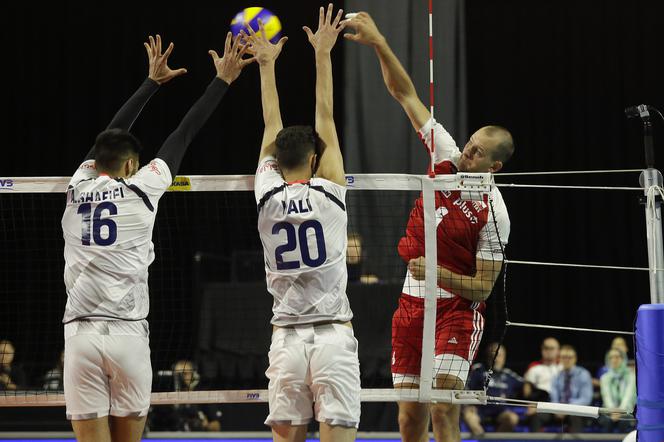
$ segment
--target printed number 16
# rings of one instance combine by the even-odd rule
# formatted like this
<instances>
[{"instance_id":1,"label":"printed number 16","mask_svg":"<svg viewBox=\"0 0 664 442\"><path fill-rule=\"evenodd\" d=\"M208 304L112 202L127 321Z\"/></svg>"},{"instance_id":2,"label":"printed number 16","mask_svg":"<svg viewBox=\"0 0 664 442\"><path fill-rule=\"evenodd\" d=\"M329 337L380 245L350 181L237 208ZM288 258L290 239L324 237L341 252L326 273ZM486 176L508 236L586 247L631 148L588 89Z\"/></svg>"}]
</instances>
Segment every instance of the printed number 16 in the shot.
<instances>
[{"instance_id":1,"label":"printed number 16","mask_svg":"<svg viewBox=\"0 0 664 442\"><path fill-rule=\"evenodd\" d=\"M274 225L272 231L272 235L278 235L282 230L286 230L287 240L286 244L281 245L275 249L275 257L278 270L295 269L300 268L300 261L284 261L282 254L286 252L294 251L299 246L302 259L302 263L309 267L317 267L323 264L327 258L326 253L326 249L322 226L317 220L309 220L302 223L297 230L297 240L296 237L296 227L290 223L286 222L279 222ZM309 229L313 229L315 234L317 249L317 257L313 260L310 254L307 233Z\"/></svg>"},{"instance_id":2,"label":"printed number 16","mask_svg":"<svg viewBox=\"0 0 664 442\"><path fill-rule=\"evenodd\" d=\"M113 244L117 238L117 225L112 219L101 219L103 212L108 209L109 215L117 215L117 207L114 203L106 201L99 204L92 214L92 203L81 204L78 209L77 213L82 215L82 232L81 236L82 244L89 246L91 243L91 229L95 245L106 246ZM108 235L106 238L102 237L101 230L104 226L108 228Z\"/></svg>"}]
</instances>

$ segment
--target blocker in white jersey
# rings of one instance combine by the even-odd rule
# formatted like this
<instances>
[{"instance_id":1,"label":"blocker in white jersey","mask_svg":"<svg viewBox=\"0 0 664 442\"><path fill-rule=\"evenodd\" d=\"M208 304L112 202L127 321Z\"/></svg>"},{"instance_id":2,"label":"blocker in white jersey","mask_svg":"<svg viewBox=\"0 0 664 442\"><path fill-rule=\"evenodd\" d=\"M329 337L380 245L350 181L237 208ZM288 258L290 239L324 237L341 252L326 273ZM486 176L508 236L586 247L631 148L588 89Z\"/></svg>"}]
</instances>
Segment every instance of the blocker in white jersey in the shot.
<instances>
[{"instance_id":1,"label":"blocker in white jersey","mask_svg":"<svg viewBox=\"0 0 664 442\"><path fill-rule=\"evenodd\" d=\"M352 314L346 293L347 278L346 259L347 237L346 191L343 161L333 118L333 83L330 51L343 27L340 23L342 11L332 20L333 5L329 4L326 14L322 7L319 11L319 28L315 34L307 27L303 27L316 51L316 128L308 126L283 127L275 78L275 64L285 40L272 44L266 38L262 23L260 36L251 30L248 38L260 67L262 104L265 126L254 185L258 214L258 228L264 251L267 288L273 298L273 330L269 354L268 380L269 414L265 423L272 427L273 439L291 442L305 442L308 424L314 417L320 424L321 441L354 440L360 417L360 379L357 344L350 321Z\"/></svg>"},{"instance_id":2,"label":"blocker in white jersey","mask_svg":"<svg viewBox=\"0 0 664 442\"><path fill-rule=\"evenodd\" d=\"M68 298L62 322L67 323L78 319L139 320L145 319L149 311L148 268L154 259L154 246L151 239L159 200L172 181L171 171L163 160L155 159L130 178L112 178L107 175L98 175L94 160L85 161L71 179L67 192L67 203L62 220L65 264L64 279Z\"/></svg>"},{"instance_id":3,"label":"blocker in white jersey","mask_svg":"<svg viewBox=\"0 0 664 442\"><path fill-rule=\"evenodd\" d=\"M274 157L268 156L262 160L257 169L255 183L255 194L258 210L258 228L264 249L266 278L268 290L274 297L272 324L279 326L317 323L325 321L347 322L353 318L346 293L347 277L346 257L347 237L347 216L345 204L346 188L328 180L314 177L308 181L288 183L284 181Z\"/></svg>"},{"instance_id":4,"label":"blocker in white jersey","mask_svg":"<svg viewBox=\"0 0 664 442\"><path fill-rule=\"evenodd\" d=\"M62 220L65 263L64 279L68 297L63 320L65 324L65 389L68 418L76 420L100 418L110 413L114 416L146 416L150 402L151 373L148 324L146 318L149 310L148 267L154 259L154 247L151 239L159 200L172 181L171 173L167 164L162 159L155 159L130 178L113 178L97 172L94 160L84 161L70 181L67 192L67 203ZM109 397L106 386L109 380L118 393ZM88 385L87 389L75 388L82 383Z\"/></svg>"},{"instance_id":5,"label":"blocker in white jersey","mask_svg":"<svg viewBox=\"0 0 664 442\"><path fill-rule=\"evenodd\" d=\"M140 88L122 107L105 130L98 134L94 145L69 183L62 226L65 243L65 282L68 298L63 320L65 327L64 389L67 412L78 440L139 441L142 435L150 403L152 374L147 317L149 309L148 268L155 257L152 236L159 200L171 183L192 140L222 99L228 87L250 61L241 59L246 47L227 33L224 56L220 59L215 51L210 51L217 74L200 98L194 103L176 128L166 139L151 162L139 170L140 143L129 131L150 97L160 85L184 73L185 69L172 70L167 63L173 44L162 53L160 36L144 44L149 58L149 76Z\"/></svg>"}]
</instances>

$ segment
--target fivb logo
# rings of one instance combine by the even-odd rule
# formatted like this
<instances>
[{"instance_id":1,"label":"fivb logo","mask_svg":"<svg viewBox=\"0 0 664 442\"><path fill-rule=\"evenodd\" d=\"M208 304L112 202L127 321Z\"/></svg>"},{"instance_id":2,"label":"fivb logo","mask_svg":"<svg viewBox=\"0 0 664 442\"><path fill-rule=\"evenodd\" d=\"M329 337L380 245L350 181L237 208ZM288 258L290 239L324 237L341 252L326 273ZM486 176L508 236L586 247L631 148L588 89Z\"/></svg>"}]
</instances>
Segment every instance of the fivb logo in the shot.
<instances>
[{"instance_id":1,"label":"fivb logo","mask_svg":"<svg viewBox=\"0 0 664 442\"><path fill-rule=\"evenodd\" d=\"M0 191L5 190L14 190L14 180L7 178L0 178Z\"/></svg>"}]
</instances>

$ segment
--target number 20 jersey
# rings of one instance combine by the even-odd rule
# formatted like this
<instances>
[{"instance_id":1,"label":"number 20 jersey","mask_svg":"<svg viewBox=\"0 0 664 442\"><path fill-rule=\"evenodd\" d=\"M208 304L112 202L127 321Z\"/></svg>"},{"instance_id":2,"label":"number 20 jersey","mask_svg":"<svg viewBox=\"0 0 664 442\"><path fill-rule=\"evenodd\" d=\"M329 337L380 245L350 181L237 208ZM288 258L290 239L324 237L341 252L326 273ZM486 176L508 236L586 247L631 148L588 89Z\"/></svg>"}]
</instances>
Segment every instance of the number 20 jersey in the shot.
<instances>
[{"instance_id":1,"label":"number 20 jersey","mask_svg":"<svg viewBox=\"0 0 664 442\"><path fill-rule=\"evenodd\" d=\"M346 292L347 280L346 256L347 240L347 215L345 205L346 188L325 179L315 177L305 182L285 183L274 157L268 156L259 163L255 179L255 194L258 210L258 228L264 251L267 288L274 299L272 324L279 326L315 323L325 321L348 321L353 318Z\"/></svg>"},{"instance_id":2,"label":"number 20 jersey","mask_svg":"<svg viewBox=\"0 0 664 442\"><path fill-rule=\"evenodd\" d=\"M85 161L71 179L67 192L67 202L62 221L63 234L65 243L64 254L65 261L64 280L68 298L63 319L64 324L82 318L135 321L145 319L149 311L148 268L154 259L154 246L151 239L159 200L172 181L171 173L166 163L156 158L129 179L116 179L97 173L94 160Z\"/></svg>"}]
</instances>

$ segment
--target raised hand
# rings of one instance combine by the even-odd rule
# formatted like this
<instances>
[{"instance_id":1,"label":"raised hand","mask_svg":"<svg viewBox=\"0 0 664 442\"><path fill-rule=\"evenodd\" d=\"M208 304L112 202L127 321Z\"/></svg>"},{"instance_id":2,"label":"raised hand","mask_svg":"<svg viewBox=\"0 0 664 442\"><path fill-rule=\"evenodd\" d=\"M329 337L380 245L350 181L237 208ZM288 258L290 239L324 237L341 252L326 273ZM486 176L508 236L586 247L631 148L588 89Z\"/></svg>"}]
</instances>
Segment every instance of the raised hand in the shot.
<instances>
[{"instance_id":1,"label":"raised hand","mask_svg":"<svg viewBox=\"0 0 664 442\"><path fill-rule=\"evenodd\" d=\"M212 50L208 51L212 58L217 72L217 76L230 85L240 74L243 68L257 59L254 57L243 59L249 48L247 44L240 44L240 36L236 36L233 40L232 32L228 32L225 42L223 57L219 57L216 51Z\"/></svg>"},{"instance_id":2,"label":"raised hand","mask_svg":"<svg viewBox=\"0 0 664 442\"><path fill-rule=\"evenodd\" d=\"M365 12L359 12L352 18L343 21L342 23L349 28L353 29L355 32L354 34L350 33L344 34L344 38L356 42L367 45L377 45L383 40L383 36L379 31L375 23L369 14Z\"/></svg>"},{"instance_id":3,"label":"raised hand","mask_svg":"<svg viewBox=\"0 0 664 442\"><path fill-rule=\"evenodd\" d=\"M338 35L346 26L345 22L341 22L343 11L341 8L334 19L332 21L333 4L329 3L326 13L324 8L320 6L319 13L319 20L318 29L315 34L313 33L309 27L305 26L303 28L308 37L309 41L316 51L325 52L330 52L336 42Z\"/></svg>"},{"instance_id":4,"label":"raised hand","mask_svg":"<svg viewBox=\"0 0 664 442\"><path fill-rule=\"evenodd\" d=\"M163 84L178 76L185 74L187 70L183 68L172 70L168 65L168 59L175 45L171 42L165 52L162 55L162 43L160 35L158 33L155 40L151 34L148 38L149 42L143 42L147 52L149 63L149 73L148 77L159 84Z\"/></svg>"},{"instance_id":5,"label":"raised hand","mask_svg":"<svg viewBox=\"0 0 664 442\"><path fill-rule=\"evenodd\" d=\"M242 38L247 41L249 48L249 52L253 54L257 61L261 66L274 62L278 57L282 49L284 44L288 39L288 37L283 37L275 44L273 44L267 39L263 21L259 19L258 22L260 35L255 33L255 32L250 26L246 26L249 33L249 36L242 29L241 34Z\"/></svg>"}]
</instances>

